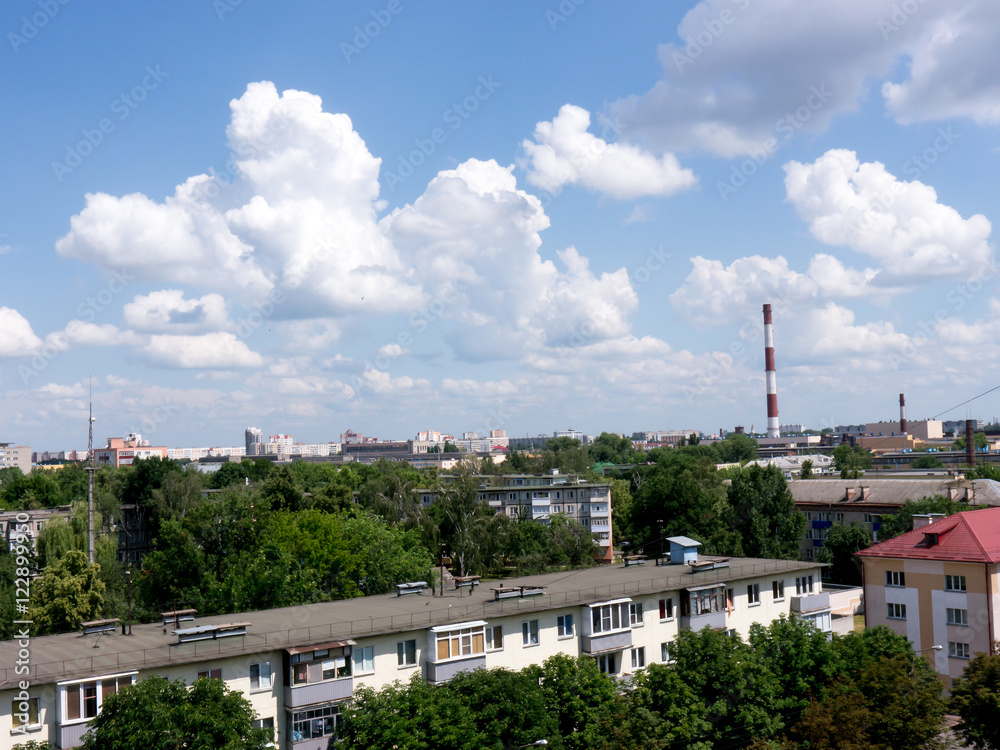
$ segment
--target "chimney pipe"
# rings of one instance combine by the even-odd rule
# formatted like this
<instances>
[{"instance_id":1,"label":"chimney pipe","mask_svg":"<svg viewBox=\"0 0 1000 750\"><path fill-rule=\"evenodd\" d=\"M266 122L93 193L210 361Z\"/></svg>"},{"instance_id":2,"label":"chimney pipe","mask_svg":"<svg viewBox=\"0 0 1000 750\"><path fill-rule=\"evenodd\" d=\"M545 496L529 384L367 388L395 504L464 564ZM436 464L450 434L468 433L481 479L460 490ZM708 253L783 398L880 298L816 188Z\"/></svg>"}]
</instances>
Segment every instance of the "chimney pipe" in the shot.
<instances>
[{"instance_id":1,"label":"chimney pipe","mask_svg":"<svg viewBox=\"0 0 1000 750\"><path fill-rule=\"evenodd\" d=\"M900 433L905 436L907 433L907 425L904 394L899 394L900 418Z\"/></svg>"},{"instance_id":2,"label":"chimney pipe","mask_svg":"<svg viewBox=\"0 0 1000 750\"><path fill-rule=\"evenodd\" d=\"M777 401L776 374L774 352L771 304L764 304L763 309L765 356L767 415L767 438L780 438L780 432Z\"/></svg>"},{"instance_id":3,"label":"chimney pipe","mask_svg":"<svg viewBox=\"0 0 1000 750\"><path fill-rule=\"evenodd\" d=\"M976 462L974 420L970 419L966 419L966 450L967 462L970 467L975 467Z\"/></svg>"}]
</instances>

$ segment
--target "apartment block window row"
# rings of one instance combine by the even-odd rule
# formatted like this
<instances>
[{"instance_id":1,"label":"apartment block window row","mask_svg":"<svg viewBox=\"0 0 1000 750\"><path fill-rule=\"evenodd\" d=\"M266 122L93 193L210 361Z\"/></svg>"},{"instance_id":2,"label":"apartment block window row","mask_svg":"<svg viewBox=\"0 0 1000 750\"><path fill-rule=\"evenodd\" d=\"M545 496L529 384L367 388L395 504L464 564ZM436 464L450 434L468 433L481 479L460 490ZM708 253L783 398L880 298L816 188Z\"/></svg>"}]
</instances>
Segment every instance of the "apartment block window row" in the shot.
<instances>
[{"instance_id":1,"label":"apartment block window row","mask_svg":"<svg viewBox=\"0 0 1000 750\"><path fill-rule=\"evenodd\" d=\"M949 657L968 659L970 658L970 646L968 643L954 642L949 641Z\"/></svg>"},{"instance_id":2,"label":"apartment block window row","mask_svg":"<svg viewBox=\"0 0 1000 750\"><path fill-rule=\"evenodd\" d=\"M887 617L890 619L899 619L906 620L906 604L891 603L887 603Z\"/></svg>"},{"instance_id":3,"label":"apartment block window row","mask_svg":"<svg viewBox=\"0 0 1000 750\"><path fill-rule=\"evenodd\" d=\"M885 571L885 586L905 587L905 573L902 571Z\"/></svg>"},{"instance_id":4,"label":"apartment block window row","mask_svg":"<svg viewBox=\"0 0 1000 750\"><path fill-rule=\"evenodd\" d=\"M946 608L946 620L947 624L951 625L968 626L968 610L955 608Z\"/></svg>"},{"instance_id":5,"label":"apartment block window row","mask_svg":"<svg viewBox=\"0 0 1000 750\"><path fill-rule=\"evenodd\" d=\"M954 575L945 575L945 590L950 591L966 592L966 578L964 575L960 576Z\"/></svg>"}]
</instances>

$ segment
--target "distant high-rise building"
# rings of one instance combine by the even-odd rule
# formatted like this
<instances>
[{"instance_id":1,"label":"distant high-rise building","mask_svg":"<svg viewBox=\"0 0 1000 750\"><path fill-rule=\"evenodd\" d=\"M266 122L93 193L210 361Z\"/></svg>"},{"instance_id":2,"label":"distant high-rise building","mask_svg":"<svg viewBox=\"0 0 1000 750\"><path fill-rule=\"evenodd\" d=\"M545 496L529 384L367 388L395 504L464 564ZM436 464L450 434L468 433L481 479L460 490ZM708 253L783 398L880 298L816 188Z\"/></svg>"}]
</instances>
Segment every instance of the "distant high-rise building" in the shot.
<instances>
[{"instance_id":1,"label":"distant high-rise building","mask_svg":"<svg viewBox=\"0 0 1000 750\"><path fill-rule=\"evenodd\" d=\"M247 456L255 456L263 454L263 448L262 429L255 427L248 427L245 431L245 444Z\"/></svg>"}]
</instances>

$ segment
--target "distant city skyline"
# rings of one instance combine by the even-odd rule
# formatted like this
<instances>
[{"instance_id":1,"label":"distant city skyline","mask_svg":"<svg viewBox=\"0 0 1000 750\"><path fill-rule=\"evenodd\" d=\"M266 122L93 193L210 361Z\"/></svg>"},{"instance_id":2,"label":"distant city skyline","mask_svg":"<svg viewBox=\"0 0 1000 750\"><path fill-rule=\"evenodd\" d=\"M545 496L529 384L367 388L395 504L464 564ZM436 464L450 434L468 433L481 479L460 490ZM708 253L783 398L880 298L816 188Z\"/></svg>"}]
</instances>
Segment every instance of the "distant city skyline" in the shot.
<instances>
[{"instance_id":1,"label":"distant city skyline","mask_svg":"<svg viewBox=\"0 0 1000 750\"><path fill-rule=\"evenodd\" d=\"M446 12L421 3L359 2L149 4L111 0L105 3L7 4L0 11L0 93L11 115L0 122L0 438L45 448L84 446L89 376L94 375L95 433L104 438L138 432L163 445L239 444L247 425L317 443L350 428L401 439L429 427L535 435L571 426L584 432L767 426L762 305L772 305L778 420L815 428L894 418L901 391L913 420L1000 414L1000 390L966 406L955 406L994 387L1000 352L1000 302L993 221L1000 178L1000 17L992 0L908 4L892 0L688 0L684 3L448 3Z\"/></svg>"}]
</instances>

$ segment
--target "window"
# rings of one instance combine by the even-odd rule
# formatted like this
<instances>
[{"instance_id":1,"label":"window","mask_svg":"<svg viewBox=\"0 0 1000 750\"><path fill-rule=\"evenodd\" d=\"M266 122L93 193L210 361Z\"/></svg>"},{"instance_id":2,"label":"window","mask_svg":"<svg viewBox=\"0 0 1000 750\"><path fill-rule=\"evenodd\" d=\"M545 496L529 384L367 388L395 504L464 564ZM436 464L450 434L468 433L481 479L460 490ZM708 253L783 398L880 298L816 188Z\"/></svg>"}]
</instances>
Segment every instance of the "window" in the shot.
<instances>
[{"instance_id":1,"label":"window","mask_svg":"<svg viewBox=\"0 0 1000 750\"><path fill-rule=\"evenodd\" d=\"M539 641L538 620L522 621L522 641L524 646L529 646L538 645Z\"/></svg>"},{"instance_id":2,"label":"window","mask_svg":"<svg viewBox=\"0 0 1000 750\"><path fill-rule=\"evenodd\" d=\"M36 697L29 698L25 701L13 700L11 704L12 730L16 730L29 727L34 727L39 725L39 699Z\"/></svg>"},{"instance_id":3,"label":"window","mask_svg":"<svg viewBox=\"0 0 1000 750\"><path fill-rule=\"evenodd\" d=\"M572 505L567 505L567 513L574 513L574 506ZM569 494L572 495L572 493Z\"/></svg>"},{"instance_id":4,"label":"window","mask_svg":"<svg viewBox=\"0 0 1000 750\"><path fill-rule=\"evenodd\" d=\"M968 610L964 609L958 609L946 608L946 622L950 625L968 626Z\"/></svg>"},{"instance_id":5,"label":"window","mask_svg":"<svg viewBox=\"0 0 1000 750\"><path fill-rule=\"evenodd\" d=\"M887 606L887 617L890 619L906 619L906 604L888 603Z\"/></svg>"},{"instance_id":6,"label":"window","mask_svg":"<svg viewBox=\"0 0 1000 750\"><path fill-rule=\"evenodd\" d=\"M213 669L210 670L198 672L197 677L199 679L222 679L222 669Z\"/></svg>"},{"instance_id":7,"label":"window","mask_svg":"<svg viewBox=\"0 0 1000 750\"><path fill-rule=\"evenodd\" d=\"M629 628L629 613L628 602L591 606L592 622L592 633L596 634Z\"/></svg>"},{"instance_id":8,"label":"window","mask_svg":"<svg viewBox=\"0 0 1000 750\"><path fill-rule=\"evenodd\" d=\"M324 660L321 665L323 680L338 679L351 676L351 661L345 656L339 656L329 660Z\"/></svg>"},{"instance_id":9,"label":"window","mask_svg":"<svg viewBox=\"0 0 1000 750\"><path fill-rule=\"evenodd\" d=\"M354 661L354 670L355 674L369 673L374 672L374 651L373 646L365 646L367 647L355 648L353 653Z\"/></svg>"},{"instance_id":10,"label":"window","mask_svg":"<svg viewBox=\"0 0 1000 750\"><path fill-rule=\"evenodd\" d=\"M263 662L261 663L254 663L250 664L250 684L251 690L259 690L270 689L272 685L272 680L271 667L269 662Z\"/></svg>"},{"instance_id":11,"label":"window","mask_svg":"<svg viewBox=\"0 0 1000 750\"><path fill-rule=\"evenodd\" d=\"M496 625L497 626L486 627L485 631L486 651L492 651L501 650L503 647L503 643L502 626Z\"/></svg>"},{"instance_id":12,"label":"window","mask_svg":"<svg viewBox=\"0 0 1000 750\"><path fill-rule=\"evenodd\" d=\"M776 580L772 582L772 588L773 598L776 602L784 599L784 580Z\"/></svg>"},{"instance_id":13,"label":"window","mask_svg":"<svg viewBox=\"0 0 1000 750\"><path fill-rule=\"evenodd\" d=\"M335 735L339 720L341 705L332 705L320 708L288 714L290 721L289 733L293 742L299 742L303 740Z\"/></svg>"},{"instance_id":14,"label":"window","mask_svg":"<svg viewBox=\"0 0 1000 750\"><path fill-rule=\"evenodd\" d=\"M885 571L885 585L888 586L905 587L905 573L902 571Z\"/></svg>"},{"instance_id":15,"label":"window","mask_svg":"<svg viewBox=\"0 0 1000 750\"><path fill-rule=\"evenodd\" d=\"M809 528L807 528L805 532L805 539L808 540L812 540L813 538L813 529Z\"/></svg>"},{"instance_id":16,"label":"window","mask_svg":"<svg viewBox=\"0 0 1000 750\"><path fill-rule=\"evenodd\" d=\"M633 670L641 669L645 667L645 647L631 648L631 661Z\"/></svg>"},{"instance_id":17,"label":"window","mask_svg":"<svg viewBox=\"0 0 1000 750\"><path fill-rule=\"evenodd\" d=\"M949 657L956 658L962 658L966 659L970 658L970 648L968 643L949 642Z\"/></svg>"},{"instance_id":18,"label":"window","mask_svg":"<svg viewBox=\"0 0 1000 750\"><path fill-rule=\"evenodd\" d=\"M465 657L485 653L485 625L478 625L464 628L438 632L436 643L436 661Z\"/></svg>"},{"instance_id":19,"label":"window","mask_svg":"<svg viewBox=\"0 0 1000 750\"><path fill-rule=\"evenodd\" d=\"M843 523L844 519L844 514L840 512L836 513L835 514L835 522L839 523Z\"/></svg>"},{"instance_id":20,"label":"window","mask_svg":"<svg viewBox=\"0 0 1000 750\"><path fill-rule=\"evenodd\" d=\"M673 604L672 598L659 599L659 610L660 620L666 620L673 619L674 615Z\"/></svg>"},{"instance_id":21,"label":"window","mask_svg":"<svg viewBox=\"0 0 1000 750\"><path fill-rule=\"evenodd\" d=\"M812 513L810 512L805 512L804 514L807 521L811 521L812 519Z\"/></svg>"},{"instance_id":22,"label":"window","mask_svg":"<svg viewBox=\"0 0 1000 750\"><path fill-rule=\"evenodd\" d=\"M759 584L751 584L747 586L748 604L751 606L760 604L760 588Z\"/></svg>"},{"instance_id":23,"label":"window","mask_svg":"<svg viewBox=\"0 0 1000 750\"><path fill-rule=\"evenodd\" d=\"M71 685L67 687L67 720L91 719L97 715L97 682L91 682Z\"/></svg>"},{"instance_id":24,"label":"window","mask_svg":"<svg viewBox=\"0 0 1000 750\"><path fill-rule=\"evenodd\" d=\"M811 594L813 591L813 575L798 577L796 579L796 595Z\"/></svg>"},{"instance_id":25,"label":"window","mask_svg":"<svg viewBox=\"0 0 1000 750\"><path fill-rule=\"evenodd\" d=\"M864 521L867 523L879 523L882 517L878 514L864 514Z\"/></svg>"},{"instance_id":26,"label":"window","mask_svg":"<svg viewBox=\"0 0 1000 750\"><path fill-rule=\"evenodd\" d=\"M952 591L960 591L962 592L966 591L966 576L945 575L945 590Z\"/></svg>"},{"instance_id":27,"label":"window","mask_svg":"<svg viewBox=\"0 0 1000 750\"><path fill-rule=\"evenodd\" d=\"M727 611L725 586L716 586L709 588L686 592L682 592L681 605L681 616L697 616L717 612Z\"/></svg>"},{"instance_id":28,"label":"window","mask_svg":"<svg viewBox=\"0 0 1000 750\"><path fill-rule=\"evenodd\" d=\"M274 717L269 717L267 718L260 718L253 721L254 728L261 729L270 729L272 732L271 736L274 740Z\"/></svg>"},{"instance_id":29,"label":"window","mask_svg":"<svg viewBox=\"0 0 1000 750\"><path fill-rule=\"evenodd\" d=\"M616 674L616 653L611 653L609 654L604 654L597 657L597 664L600 671L606 674Z\"/></svg>"},{"instance_id":30,"label":"window","mask_svg":"<svg viewBox=\"0 0 1000 750\"><path fill-rule=\"evenodd\" d=\"M574 635L573 615L571 614L559 616L557 619L557 629L558 637L562 638L566 637L570 637Z\"/></svg>"},{"instance_id":31,"label":"window","mask_svg":"<svg viewBox=\"0 0 1000 750\"><path fill-rule=\"evenodd\" d=\"M811 560L814 559L814 549L812 547L805 549L805 556L807 560Z\"/></svg>"},{"instance_id":32,"label":"window","mask_svg":"<svg viewBox=\"0 0 1000 750\"><path fill-rule=\"evenodd\" d=\"M629 621L631 627L640 626L644 624L643 604L640 601L635 603L630 603L629 608Z\"/></svg>"},{"instance_id":33,"label":"window","mask_svg":"<svg viewBox=\"0 0 1000 750\"><path fill-rule=\"evenodd\" d=\"M292 680L293 684L303 684L308 682L308 673L307 664L297 664L292 666Z\"/></svg>"},{"instance_id":34,"label":"window","mask_svg":"<svg viewBox=\"0 0 1000 750\"><path fill-rule=\"evenodd\" d=\"M670 662L670 653L669 642L662 642L661 645L661 662L666 663Z\"/></svg>"},{"instance_id":35,"label":"window","mask_svg":"<svg viewBox=\"0 0 1000 750\"><path fill-rule=\"evenodd\" d=\"M417 662L416 649L416 640L411 639L397 643L397 662L399 667L406 667L415 666Z\"/></svg>"}]
</instances>

